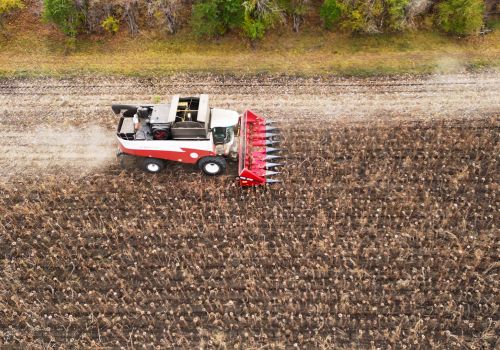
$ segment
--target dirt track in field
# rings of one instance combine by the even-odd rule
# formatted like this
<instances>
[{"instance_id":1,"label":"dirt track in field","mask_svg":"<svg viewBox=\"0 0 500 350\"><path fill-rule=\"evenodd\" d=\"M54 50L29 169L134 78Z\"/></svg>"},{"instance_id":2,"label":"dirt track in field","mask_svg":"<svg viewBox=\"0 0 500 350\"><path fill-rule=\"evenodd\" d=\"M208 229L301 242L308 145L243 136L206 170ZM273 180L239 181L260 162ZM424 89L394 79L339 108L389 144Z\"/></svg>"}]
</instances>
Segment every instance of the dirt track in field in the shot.
<instances>
[{"instance_id":1,"label":"dirt track in field","mask_svg":"<svg viewBox=\"0 0 500 350\"><path fill-rule=\"evenodd\" d=\"M389 79L237 79L205 78L194 83L187 77L158 80L89 78L66 80L43 79L9 80L0 82L0 120L4 141L0 146L0 346L27 348L108 348L113 347L285 349L294 348L414 348L427 349L498 348L499 236L498 168L500 151L500 76L486 74ZM282 169L283 185L242 191L234 182L233 176L207 178L191 167L174 165L155 177L133 169L124 173L114 162L114 128L116 120L108 106L114 102L145 102L155 95L191 94L209 92L215 106L240 110L249 107L281 123L287 166Z\"/></svg>"},{"instance_id":2,"label":"dirt track in field","mask_svg":"<svg viewBox=\"0 0 500 350\"><path fill-rule=\"evenodd\" d=\"M55 168L59 171L94 171L100 167L109 165L113 158L113 130L116 120L108 107L114 102L151 102L154 95L166 100L174 93L187 94L209 93L213 106L241 111L250 108L274 120L284 123L301 123L305 128L324 123L384 120L412 120L454 118L475 118L493 115L500 110L500 75L493 73L463 75L433 76L418 78L391 78L357 79L336 78L326 79L284 78L233 78L211 77L197 78L186 76L162 79L89 78L60 80L52 79L22 79L4 80L0 82L0 120L3 130L3 135L8 141L0 144L0 177L18 173L43 172Z\"/></svg>"}]
</instances>

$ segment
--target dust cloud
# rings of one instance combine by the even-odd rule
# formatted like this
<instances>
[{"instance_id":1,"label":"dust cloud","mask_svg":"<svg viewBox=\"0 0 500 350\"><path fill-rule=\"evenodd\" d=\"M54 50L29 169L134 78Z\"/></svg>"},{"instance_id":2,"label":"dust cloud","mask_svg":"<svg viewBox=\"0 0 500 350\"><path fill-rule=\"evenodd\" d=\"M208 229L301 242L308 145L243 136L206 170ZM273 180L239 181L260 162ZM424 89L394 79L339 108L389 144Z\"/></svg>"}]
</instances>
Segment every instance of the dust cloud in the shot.
<instances>
[{"instance_id":1,"label":"dust cloud","mask_svg":"<svg viewBox=\"0 0 500 350\"><path fill-rule=\"evenodd\" d=\"M436 74L441 78L446 78L448 74L466 73L466 68L461 61L455 58L447 56L442 56L436 60L434 72Z\"/></svg>"},{"instance_id":2,"label":"dust cloud","mask_svg":"<svg viewBox=\"0 0 500 350\"><path fill-rule=\"evenodd\" d=\"M0 177L5 178L16 176L23 176L40 173L56 173L62 171L66 173L83 174L108 166L114 161L116 146L114 132L99 126L92 126L83 128L72 127L56 128L42 127L38 129L3 131L4 140L0 147Z\"/></svg>"}]
</instances>

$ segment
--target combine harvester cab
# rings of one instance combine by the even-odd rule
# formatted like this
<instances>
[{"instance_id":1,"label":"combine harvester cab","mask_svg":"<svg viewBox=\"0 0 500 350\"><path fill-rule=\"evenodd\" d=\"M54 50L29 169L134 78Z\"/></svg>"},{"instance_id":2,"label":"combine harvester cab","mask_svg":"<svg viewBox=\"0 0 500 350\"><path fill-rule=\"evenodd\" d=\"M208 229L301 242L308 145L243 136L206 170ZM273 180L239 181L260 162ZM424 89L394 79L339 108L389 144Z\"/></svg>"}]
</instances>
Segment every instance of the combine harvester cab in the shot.
<instances>
[{"instance_id":1,"label":"combine harvester cab","mask_svg":"<svg viewBox=\"0 0 500 350\"><path fill-rule=\"evenodd\" d=\"M271 121L267 121L248 109L241 117L240 124L240 135L239 164L238 168L240 185L244 187L255 186L281 182L273 177L280 173L274 170L274 169L285 164L275 162L282 157L277 154L280 149L271 147L279 142L275 139L278 135L278 128L273 126Z\"/></svg>"}]
</instances>

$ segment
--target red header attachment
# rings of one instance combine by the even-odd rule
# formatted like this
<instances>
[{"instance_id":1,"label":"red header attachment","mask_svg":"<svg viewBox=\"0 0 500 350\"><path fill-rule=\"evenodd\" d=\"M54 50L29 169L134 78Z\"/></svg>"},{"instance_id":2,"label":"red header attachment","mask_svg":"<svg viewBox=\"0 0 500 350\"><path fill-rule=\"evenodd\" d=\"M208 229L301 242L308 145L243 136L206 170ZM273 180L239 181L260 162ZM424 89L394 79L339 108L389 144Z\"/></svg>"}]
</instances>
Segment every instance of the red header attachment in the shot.
<instances>
[{"instance_id":1,"label":"red header attachment","mask_svg":"<svg viewBox=\"0 0 500 350\"><path fill-rule=\"evenodd\" d=\"M279 172L269 170L284 164L274 162L281 157L274 153L280 150L276 148L266 147L278 143L275 138L279 135L276 127L270 126L271 122L268 121L249 110L242 115L240 122L240 126L239 175L240 185L245 187L263 185L267 183L275 183L280 181L270 178L275 175Z\"/></svg>"}]
</instances>

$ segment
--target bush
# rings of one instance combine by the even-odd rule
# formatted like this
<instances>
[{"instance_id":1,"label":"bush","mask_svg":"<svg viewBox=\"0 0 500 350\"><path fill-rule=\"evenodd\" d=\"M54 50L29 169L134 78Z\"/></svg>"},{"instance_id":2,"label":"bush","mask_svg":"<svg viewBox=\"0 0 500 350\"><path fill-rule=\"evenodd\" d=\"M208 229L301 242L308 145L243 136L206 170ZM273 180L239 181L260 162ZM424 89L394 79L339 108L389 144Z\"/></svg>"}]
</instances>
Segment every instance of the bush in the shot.
<instances>
[{"instance_id":1,"label":"bush","mask_svg":"<svg viewBox=\"0 0 500 350\"><path fill-rule=\"evenodd\" d=\"M20 9L24 8L24 4L23 1L19 0L0 0L0 28L1 30L3 26L2 21L3 17L13 10Z\"/></svg>"},{"instance_id":2,"label":"bush","mask_svg":"<svg viewBox=\"0 0 500 350\"><path fill-rule=\"evenodd\" d=\"M484 0L446 0L438 5L437 18L437 25L444 31L451 34L464 35L477 34L481 28L483 24Z\"/></svg>"},{"instance_id":3,"label":"bush","mask_svg":"<svg viewBox=\"0 0 500 350\"><path fill-rule=\"evenodd\" d=\"M16 9L20 9L24 8L24 4L22 0L0 0L0 15L2 15L6 14L11 11Z\"/></svg>"},{"instance_id":4,"label":"bush","mask_svg":"<svg viewBox=\"0 0 500 350\"><path fill-rule=\"evenodd\" d=\"M389 31L400 31L406 28L406 19L405 10L410 0L375 0L371 1L361 0L325 0L320 10L320 15L326 28L331 29L337 22L340 28L349 32L378 33Z\"/></svg>"},{"instance_id":5,"label":"bush","mask_svg":"<svg viewBox=\"0 0 500 350\"><path fill-rule=\"evenodd\" d=\"M42 15L45 21L53 23L66 35L70 37L76 37L77 34L84 19L83 13L77 9L75 2L71 0L44 0L44 7Z\"/></svg>"},{"instance_id":6,"label":"bush","mask_svg":"<svg viewBox=\"0 0 500 350\"><path fill-rule=\"evenodd\" d=\"M193 6L192 15L192 20L191 20L193 32L199 37L204 36L211 37L224 34L226 28L218 17L218 6L216 1L208 1L206 2L199 2Z\"/></svg>"},{"instance_id":7,"label":"bush","mask_svg":"<svg viewBox=\"0 0 500 350\"><path fill-rule=\"evenodd\" d=\"M298 32L300 27L304 21L304 17L310 9L309 0L280 0L280 6L292 19L294 32Z\"/></svg>"},{"instance_id":8,"label":"bush","mask_svg":"<svg viewBox=\"0 0 500 350\"><path fill-rule=\"evenodd\" d=\"M342 14L342 7L338 4L336 0L325 0L323 4L320 9L320 16L323 21L324 27L331 30L333 26L337 23L340 18Z\"/></svg>"},{"instance_id":9,"label":"bush","mask_svg":"<svg viewBox=\"0 0 500 350\"><path fill-rule=\"evenodd\" d=\"M118 20L112 16L108 16L101 24L101 27L106 31L112 34L114 34L118 32L120 26Z\"/></svg>"},{"instance_id":10,"label":"bush","mask_svg":"<svg viewBox=\"0 0 500 350\"><path fill-rule=\"evenodd\" d=\"M385 0L386 7L387 11L387 15L385 17L385 27L393 31L400 31L406 28L406 19L405 10L408 5L410 1L408 0Z\"/></svg>"},{"instance_id":11,"label":"bush","mask_svg":"<svg viewBox=\"0 0 500 350\"><path fill-rule=\"evenodd\" d=\"M246 37L253 41L262 39L265 33L266 27L265 23L262 20L258 19L254 19L249 16L245 16L244 22L242 26L242 29Z\"/></svg>"},{"instance_id":12,"label":"bush","mask_svg":"<svg viewBox=\"0 0 500 350\"><path fill-rule=\"evenodd\" d=\"M341 28L347 31L352 32L372 32L376 31L369 23L366 19L366 17L362 6L355 8L351 8L344 6L342 12L344 13L343 17L341 21Z\"/></svg>"},{"instance_id":13,"label":"bush","mask_svg":"<svg viewBox=\"0 0 500 350\"><path fill-rule=\"evenodd\" d=\"M176 32L179 26L181 19L179 15L184 6L188 6L181 0L157 0L149 3L150 10L153 10L154 15L160 24L166 26L167 31L172 34ZM155 7L157 11L154 11Z\"/></svg>"},{"instance_id":14,"label":"bush","mask_svg":"<svg viewBox=\"0 0 500 350\"><path fill-rule=\"evenodd\" d=\"M201 1L193 5L191 24L194 33L200 37L213 37L225 34L227 31L241 26L244 19L244 15L243 0L209 0L207 1Z\"/></svg>"},{"instance_id":15,"label":"bush","mask_svg":"<svg viewBox=\"0 0 500 350\"><path fill-rule=\"evenodd\" d=\"M243 32L247 38L253 41L262 39L267 28L272 27L278 20L283 19L284 11L285 11L275 0L248 0L243 3L244 9L244 21L242 26Z\"/></svg>"}]
</instances>

